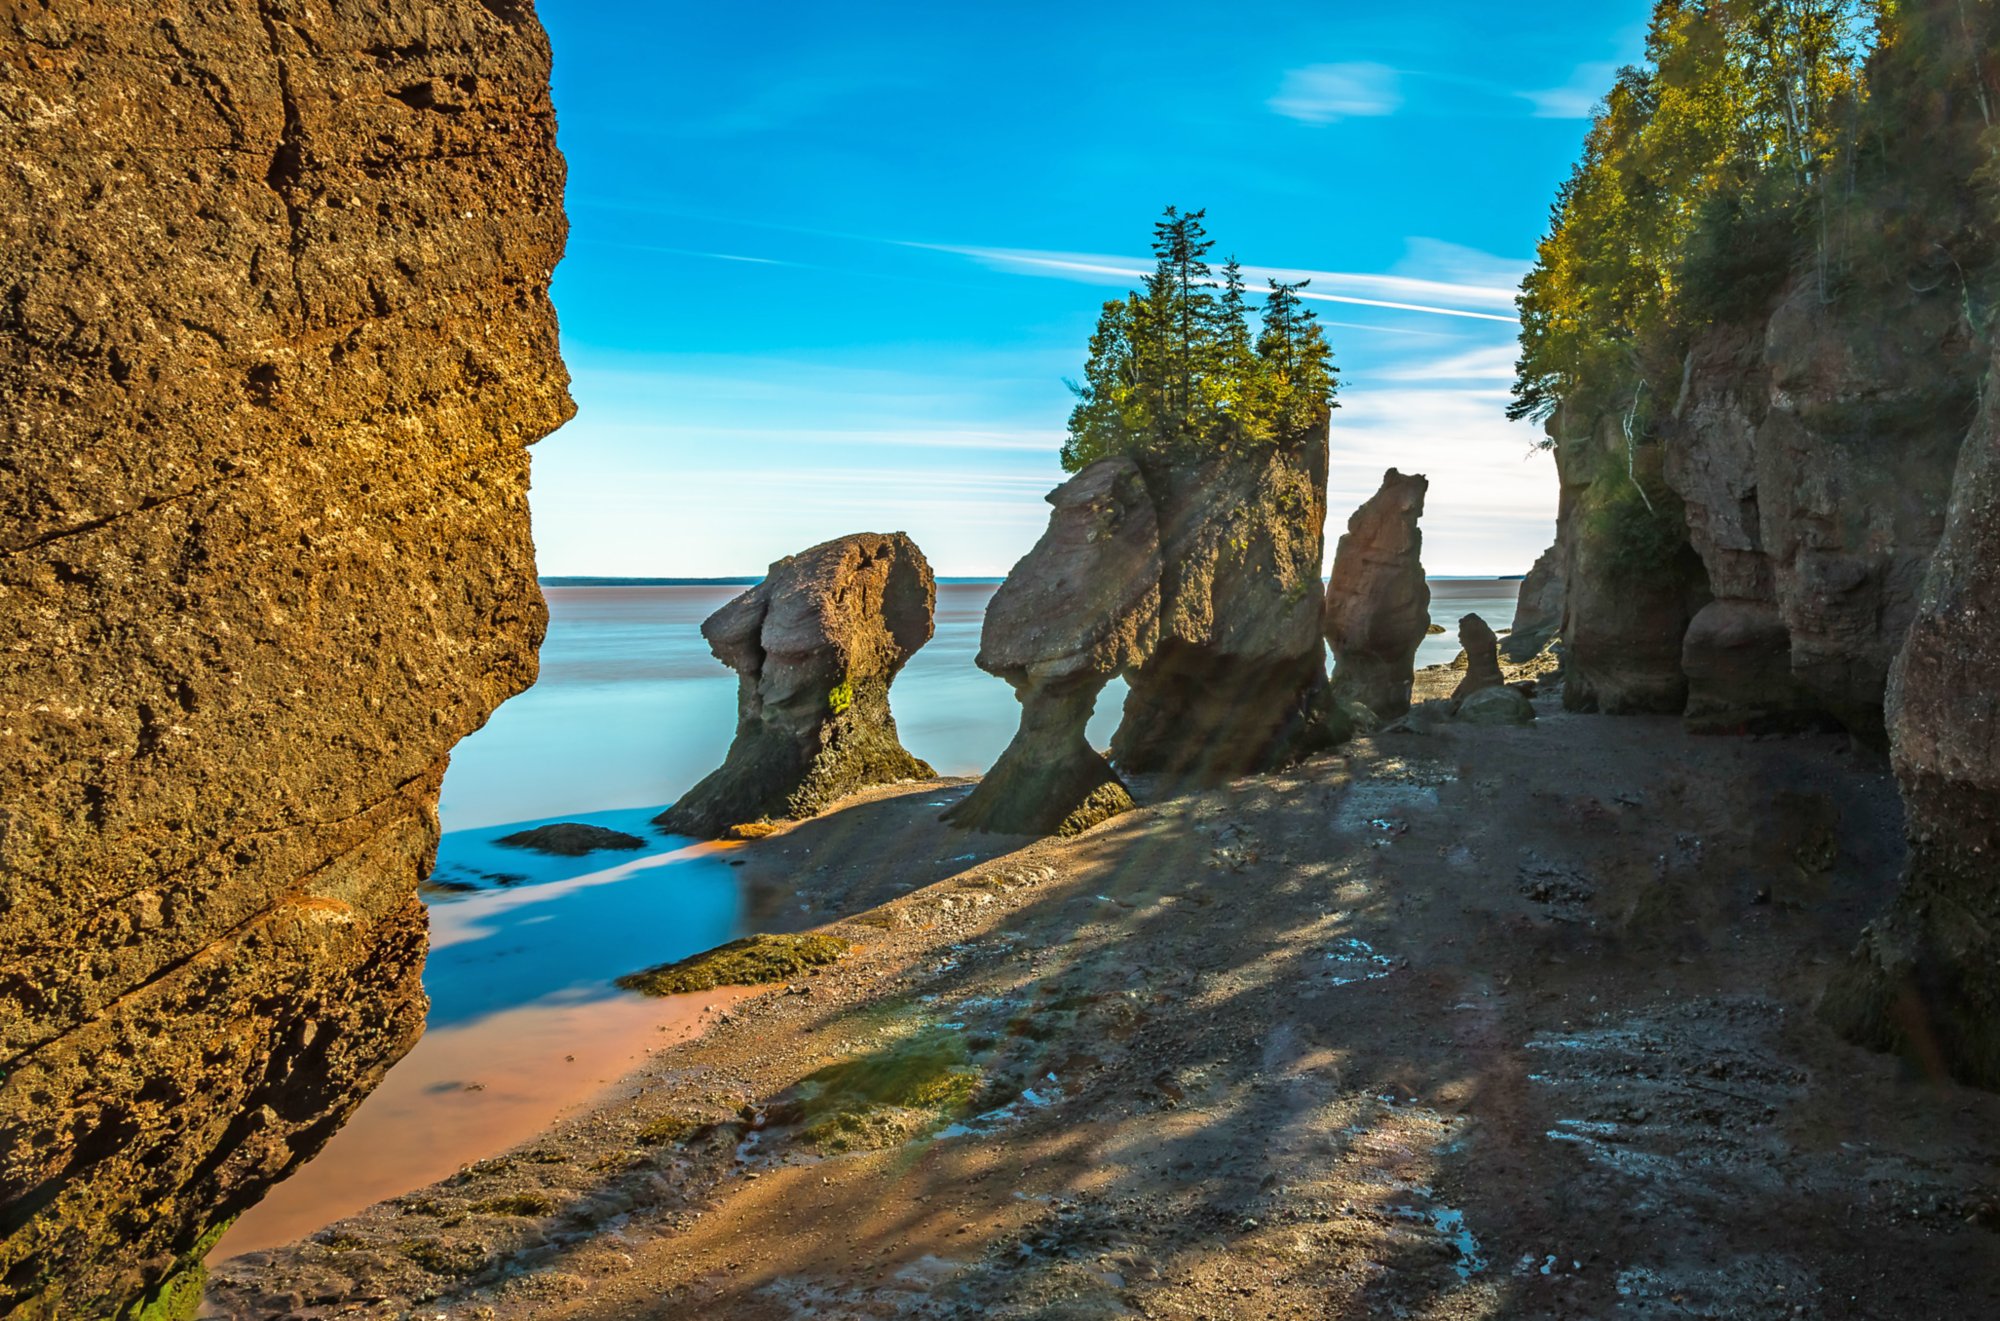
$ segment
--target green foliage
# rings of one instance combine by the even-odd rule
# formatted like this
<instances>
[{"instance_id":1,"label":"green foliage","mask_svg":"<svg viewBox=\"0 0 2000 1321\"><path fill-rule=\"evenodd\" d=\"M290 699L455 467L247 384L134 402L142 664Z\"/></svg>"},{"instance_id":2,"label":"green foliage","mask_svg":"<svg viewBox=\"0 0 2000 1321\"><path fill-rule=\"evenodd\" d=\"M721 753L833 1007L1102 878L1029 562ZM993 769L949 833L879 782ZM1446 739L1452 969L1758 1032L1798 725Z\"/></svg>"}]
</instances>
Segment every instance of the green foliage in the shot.
<instances>
[{"instance_id":1,"label":"green foliage","mask_svg":"<svg viewBox=\"0 0 2000 1321\"><path fill-rule=\"evenodd\" d=\"M853 705L854 691L851 683L844 680L830 690L828 698L829 712L834 715L844 714Z\"/></svg>"},{"instance_id":2,"label":"green foliage","mask_svg":"<svg viewBox=\"0 0 2000 1321\"><path fill-rule=\"evenodd\" d=\"M1641 383L1672 387L1691 333L1717 314L1748 315L1779 286L1798 259L1797 217L1823 203L1846 125L1863 94L1860 65L1884 18L1879 0L1657 0L1649 31L1645 66L1623 69L1594 120L1582 159L1561 191L1519 300L1524 335L1510 415L1544 417L1565 402L1595 411L1629 399Z\"/></svg>"},{"instance_id":3,"label":"green foliage","mask_svg":"<svg viewBox=\"0 0 2000 1321\"><path fill-rule=\"evenodd\" d=\"M1218 278L1207 259L1214 245L1202 224L1205 211L1182 212L1168 206L1154 233L1155 268L1143 289L1105 303L1091 339L1082 383L1070 383L1077 400L1063 452L1063 467L1072 472L1108 455L1141 451L1159 453L1276 441L1324 421L1335 400L1338 374L1322 330L1298 297L1306 283L1270 282L1257 335L1252 336L1242 272L1232 256Z\"/></svg>"},{"instance_id":4,"label":"green foliage","mask_svg":"<svg viewBox=\"0 0 2000 1321\"><path fill-rule=\"evenodd\" d=\"M1594 564L1613 582L1655 581L1674 570L1689 552L1683 503L1662 485L1642 493L1634 482L1624 481L1612 484L1606 497L1586 511L1583 534Z\"/></svg>"}]
</instances>

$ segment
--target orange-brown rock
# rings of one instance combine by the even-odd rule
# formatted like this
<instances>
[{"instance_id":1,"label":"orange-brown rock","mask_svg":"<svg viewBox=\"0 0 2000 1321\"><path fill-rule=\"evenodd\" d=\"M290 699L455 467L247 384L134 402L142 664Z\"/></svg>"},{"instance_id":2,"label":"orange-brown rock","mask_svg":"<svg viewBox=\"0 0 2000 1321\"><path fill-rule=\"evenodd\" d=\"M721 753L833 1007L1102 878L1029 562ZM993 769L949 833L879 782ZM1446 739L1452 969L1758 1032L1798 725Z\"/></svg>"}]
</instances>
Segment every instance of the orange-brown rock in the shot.
<instances>
[{"instance_id":1,"label":"orange-brown rock","mask_svg":"<svg viewBox=\"0 0 2000 1321\"><path fill-rule=\"evenodd\" d=\"M1910 853L1902 888L1892 905L1865 933L1854 961L1823 1006L1831 1021L1865 1042L1902 1051L1931 1073L1947 1073L1988 1088L2000 1088L2000 628L2000 390L1989 373L1985 405L1962 448L1941 539L1931 559L1908 638L1889 679L1887 710L1894 768L1905 799Z\"/></svg>"},{"instance_id":2,"label":"orange-brown rock","mask_svg":"<svg viewBox=\"0 0 2000 1321\"><path fill-rule=\"evenodd\" d=\"M436 846L435 796L451 746L533 679L545 612L534 579L526 447L571 414L547 286L566 234L544 36L526 0L227 0L144 5L0 3L0 645L0 1268L0 1314L107 1317L182 1267L205 1233L318 1149L422 1028L425 919L415 891Z\"/></svg>"}]
</instances>

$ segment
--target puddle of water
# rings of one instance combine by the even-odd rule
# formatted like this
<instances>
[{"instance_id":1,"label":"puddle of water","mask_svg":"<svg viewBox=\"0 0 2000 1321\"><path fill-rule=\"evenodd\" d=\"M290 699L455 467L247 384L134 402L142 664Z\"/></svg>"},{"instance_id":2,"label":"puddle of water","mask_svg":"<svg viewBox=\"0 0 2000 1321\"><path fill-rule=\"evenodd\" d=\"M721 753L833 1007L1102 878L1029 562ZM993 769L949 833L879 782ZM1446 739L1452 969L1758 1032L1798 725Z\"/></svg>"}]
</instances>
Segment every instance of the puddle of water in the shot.
<instances>
[{"instance_id":1,"label":"puddle of water","mask_svg":"<svg viewBox=\"0 0 2000 1321\"><path fill-rule=\"evenodd\" d=\"M1397 959L1379 953L1366 941L1356 938L1345 938L1335 943L1335 947L1324 955L1326 960L1335 966L1328 980L1333 987L1386 978L1394 970Z\"/></svg>"},{"instance_id":2,"label":"puddle of water","mask_svg":"<svg viewBox=\"0 0 2000 1321\"><path fill-rule=\"evenodd\" d=\"M721 1008L749 992L729 990L656 1000L616 989L613 977L722 943L742 931L743 897L722 849L654 834L648 824L651 808L566 817L629 832L648 841L644 850L554 859L493 845L494 838L539 822L453 832L440 843L439 872L472 884L497 871L511 878L474 892L429 894L431 940L423 981L432 1001L425 1034L315 1158L243 1216L210 1254L212 1261L289 1242L390 1197L418 1188L527 1140L638 1066L649 1052L697 1032L706 1006Z\"/></svg>"}]
</instances>

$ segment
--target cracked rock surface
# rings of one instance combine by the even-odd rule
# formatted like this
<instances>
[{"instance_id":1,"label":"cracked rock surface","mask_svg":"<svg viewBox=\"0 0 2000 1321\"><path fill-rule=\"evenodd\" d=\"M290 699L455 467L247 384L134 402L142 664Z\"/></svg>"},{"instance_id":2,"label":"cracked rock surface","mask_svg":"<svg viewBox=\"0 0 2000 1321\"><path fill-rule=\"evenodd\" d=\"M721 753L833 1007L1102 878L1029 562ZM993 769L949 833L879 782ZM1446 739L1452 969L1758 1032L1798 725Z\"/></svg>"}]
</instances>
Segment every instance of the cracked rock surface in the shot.
<instances>
[{"instance_id":1,"label":"cracked rock surface","mask_svg":"<svg viewBox=\"0 0 2000 1321\"><path fill-rule=\"evenodd\" d=\"M316 1150L420 1031L425 920L415 889L436 848L436 792L451 746L533 678L546 615L533 573L526 447L571 415L547 285L566 237L544 33L522 0L211 0L138 7L85 2L0 10L0 599L0 1103L0 1313L106 1316L176 1273L211 1230Z\"/></svg>"}]
</instances>

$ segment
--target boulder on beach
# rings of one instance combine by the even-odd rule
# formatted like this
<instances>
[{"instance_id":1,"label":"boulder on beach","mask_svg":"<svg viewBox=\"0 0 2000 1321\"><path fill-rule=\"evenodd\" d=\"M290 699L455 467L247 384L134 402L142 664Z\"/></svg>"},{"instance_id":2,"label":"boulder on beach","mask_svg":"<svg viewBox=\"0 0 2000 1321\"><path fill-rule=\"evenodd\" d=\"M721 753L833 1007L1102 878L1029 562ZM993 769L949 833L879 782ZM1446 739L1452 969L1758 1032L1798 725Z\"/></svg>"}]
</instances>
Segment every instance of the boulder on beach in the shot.
<instances>
[{"instance_id":1,"label":"boulder on beach","mask_svg":"<svg viewBox=\"0 0 2000 1321\"><path fill-rule=\"evenodd\" d=\"M1319 627L1319 578L1324 548L1328 431L1324 420L1271 442L1193 454L1185 450L1135 454L1158 519L1162 561L1160 641L1150 658L1129 676L1130 692L1112 746L1112 760L1127 774L1155 773L1201 782L1276 768L1321 746L1326 677Z\"/></svg>"},{"instance_id":2,"label":"boulder on beach","mask_svg":"<svg viewBox=\"0 0 2000 1321\"><path fill-rule=\"evenodd\" d=\"M859 533L829 541L772 564L764 580L711 615L701 629L715 656L739 674L737 733L724 763L654 821L669 833L715 839L739 822L810 817L836 798L867 786L934 776L932 769L901 747L888 699L890 685L909 657L929 640L934 629L935 581L926 557L906 534Z\"/></svg>"},{"instance_id":3,"label":"boulder on beach","mask_svg":"<svg viewBox=\"0 0 2000 1321\"><path fill-rule=\"evenodd\" d=\"M1454 703L1461 703L1479 691L1503 686L1504 680L1498 658L1498 641L1491 627L1477 613L1468 613L1459 621L1459 637L1467 663L1465 675L1451 695Z\"/></svg>"},{"instance_id":4,"label":"boulder on beach","mask_svg":"<svg viewBox=\"0 0 2000 1321\"><path fill-rule=\"evenodd\" d=\"M1409 711L1416 651L1430 628L1430 593L1421 563L1421 517L1429 481L1422 475L1403 475L1393 468L1387 471L1379 491L1353 513L1337 546L1333 570L1324 601L1324 631L1336 661L1331 683L1337 699L1358 701L1387 721Z\"/></svg>"},{"instance_id":5,"label":"boulder on beach","mask_svg":"<svg viewBox=\"0 0 2000 1321\"><path fill-rule=\"evenodd\" d=\"M1532 703L1518 688L1511 686L1492 686L1476 690L1458 704L1454 718L1460 722L1478 725L1525 725L1537 719Z\"/></svg>"},{"instance_id":6,"label":"boulder on beach","mask_svg":"<svg viewBox=\"0 0 2000 1321\"><path fill-rule=\"evenodd\" d=\"M1128 793L1105 759L1087 744L1084 731L1099 693L1111 678L1145 662L1158 640L1161 563L1158 523L1141 474L1130 458L1114 457L1093 463L1046 497L1054 511L1044 535L1010 573L987 607L976 664L1010 683L1023 708L1018 732L1002 756L973 792L942 818L953 825L1000 833L1071 835L1133 806Z\"/></svg>"},{"instance_id":7,"label":"boulder on beach","mask_svg":"<svg viewBox=\"0 0 2000 1321\"><path fill-rule=\"evenodd\" d=\"M645 847L644 839L621 831L582 823L566 822L543 826L506 835L494 841L500 845L557 856L577 857L601 850L634 851Z\"/></svg>"}]
</instances>

